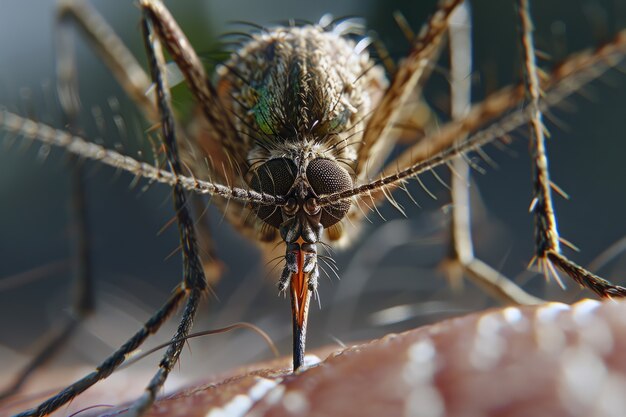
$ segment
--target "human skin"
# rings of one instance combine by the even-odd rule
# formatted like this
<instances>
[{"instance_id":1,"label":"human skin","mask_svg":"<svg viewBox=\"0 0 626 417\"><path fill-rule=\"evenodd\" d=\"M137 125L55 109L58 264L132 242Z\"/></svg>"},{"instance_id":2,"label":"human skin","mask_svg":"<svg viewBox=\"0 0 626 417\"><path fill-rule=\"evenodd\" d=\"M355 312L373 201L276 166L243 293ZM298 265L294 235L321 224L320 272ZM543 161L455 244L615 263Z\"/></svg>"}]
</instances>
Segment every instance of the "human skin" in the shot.
<instances>
[{"instance_id":1,"label":"human skin","mask_svg":"<svg viewBox=\"0 0 626 417\"><path fill-rule=\"evenodd\" d=\"M255 364L209 378L161 398L147 415L152 416L314 416L468 416L621 416L626 406L623 393L626 388L626 358L621 354L626 348L626 302L609 300L603 302L584 300L573 305L549 303L531 307L505 307L459 317L341 349L329 348L312 352L323 359L318 362L310 355L311 366L294 374L290 372L289 358ZM80 415L123 415L126 406L112 408L95 408ZM74 411L98 404L98 399L91 396L88 403L79 399L71 406Z\"/></svg>"}]
</instances>

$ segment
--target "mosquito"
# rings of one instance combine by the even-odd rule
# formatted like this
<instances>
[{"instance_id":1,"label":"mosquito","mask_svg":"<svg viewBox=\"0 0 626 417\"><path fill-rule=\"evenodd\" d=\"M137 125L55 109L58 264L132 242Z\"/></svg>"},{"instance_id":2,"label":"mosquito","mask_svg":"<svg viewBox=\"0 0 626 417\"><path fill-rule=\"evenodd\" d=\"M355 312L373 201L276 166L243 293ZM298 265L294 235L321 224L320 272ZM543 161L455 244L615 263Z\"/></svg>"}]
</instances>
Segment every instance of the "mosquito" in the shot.
<instances>
[{"instance_id":1,"label":"mosquito","mask_svg":"<svg viewBox=\"0 0 626 417\"><path fill-rule=\"evenodd\" d=\"M98 14L82 2L61 2L58 15L61 29L78 26L147 120L159 128L162 143L155 147L161 159L150 165L86 140L73 125L79 109L71 48L64 47L59 62L59 94L69 128L62 131L7 110L0 114L0 127L13 136L24 137L62 148L81 159L92 159L147 180L171 185L183 257L183 279L163 306L121 347L91 373L21 416L41 416L51 413L111 373L183 304L181 321L154 377L129 414L142 415L152 404L180 354L200 302L209 289L206 274L214 274L201 247L212 248L211 236L193 221L190 193L208 194L229 222L263 247L281 249L283 262L278 278L278 291L290 297L293 334L293 371L304 366L308 309L318 291L321 261L334 262L318 252L327 246L339 246L353 241L359 227L383 201L406 213L394 195L408 191L407 183L430 174L447 186L435 169L448 166L452 171L453 221L450 262L498 298L508 303L527 304L541 302L472 254L461 191L468 181L462 165L476 165L466 155L471 152L488 161L484 146L491 143L507 144L509 133L529 124L533 174L532 214L536 219L534 264L559 281L563 273L603 297L622 297L626 289L612 284L573 262L563 254L552 199L558 188L549 178L543 114L620 62L626 51L626 36L623 32L599 50L574 56L547 76L538 71L528 2L518 1L524 81L520 86L500 90L472 108L453 111L454 120L394 152L398 138L411 123L410 103L424 86L445 43L450 19L462 0L440 0L424 28L414 34L407 25L401 24L412 47L403 61L386 68L369 55L379 42L363 36L360 27L349 20L322 19L319 23L256 28L218 68L214 80L208 76L199 58L173 17L159 0L140 0L141 26L150 69L146 72ZM172 108L164 48L197 102L197 117L186 126L176 122ZM79 294L75 307L79 316L91 308L88 289ZM78 288L90 287L84 280Z\"/></svg>"}]
</instances>

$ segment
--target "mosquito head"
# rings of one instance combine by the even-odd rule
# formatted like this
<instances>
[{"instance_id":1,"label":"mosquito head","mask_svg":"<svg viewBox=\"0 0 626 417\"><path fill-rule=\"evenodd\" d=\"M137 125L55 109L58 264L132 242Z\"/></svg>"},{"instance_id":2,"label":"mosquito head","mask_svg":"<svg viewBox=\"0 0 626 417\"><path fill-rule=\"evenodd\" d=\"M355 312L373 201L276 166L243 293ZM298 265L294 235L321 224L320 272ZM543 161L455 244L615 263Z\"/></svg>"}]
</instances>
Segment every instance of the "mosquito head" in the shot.
<instances>
[{"instance_id":1,"label":"mosquito head","mask_svg":"<svg viewBox=\"0 0 626 417\"><path fill-rule=\"evenodd\" d=\"M353 184L350 174L334 160L318 157L311 158L277 158L271 159L259 166L252 175L250 186L257 191L285 196L287 202L282 206L260 206L257 211L258 217L268 225L277 229L286 245L285 264L278 285L280 292L289 290L292 307L294 358L294 370L303 364L304 357L307 315L311 294L316 294L319 274L317 263L317 243L321 241L323 230L339 222L346 214L350 207L350 201L342 201L333 205L321 206L318 202L320 196L351 189Z\"/></svg>"},{"instance_id":2,"label":"mosquito head","mask_svg":"<svg viewBox=\"0 0 626 417\"><path fill-rule=\"evenodd\" d=\"M318 203L319 197L325 195L351 189L353 184L350 174L334 160L316 157L309 161L303 169L296 166L296 162L290 158L276 158L263 163L255 172L251 180L251 187L257 191L285 196L287 202L283 207L267 206L260 206L257 211L257 216L264 222L280 231L280 235L287 244L292 243L301 238L308 243L316 243L320 241L323 229L330 227L343 219L350 207L350 201L342 201L335 204L322 207Z\"/></svg>"}]
</instances>

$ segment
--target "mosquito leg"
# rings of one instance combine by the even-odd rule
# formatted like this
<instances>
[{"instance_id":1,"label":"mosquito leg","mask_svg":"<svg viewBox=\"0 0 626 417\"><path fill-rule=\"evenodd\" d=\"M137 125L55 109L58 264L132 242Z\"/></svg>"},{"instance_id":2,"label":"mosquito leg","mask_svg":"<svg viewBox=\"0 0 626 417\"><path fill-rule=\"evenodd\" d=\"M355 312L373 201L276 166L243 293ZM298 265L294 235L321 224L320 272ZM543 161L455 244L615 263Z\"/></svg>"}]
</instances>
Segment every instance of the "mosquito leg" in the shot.
<instances>
[{"instance_id":1,"label":"mosquito leg","mask_svg":"<svg viewBox=\"0 0 626 417\"><path fill-rule=\"evenodd\" d=\"M175 290L168 300L144 325L141 329L132 336L129 340L110 356L101 363L94 371L67 387L59 393L45 401L35 408L16 415L15 417L31 417L35 416L40 417L47 415L70 401L75 397L86 390L97 382L108 377L120 365L125 361L127 355L139 347L150 335L155 333L170 315L174 312L186 295L182 285L180 285Z\"/></svg>"},{"instance_id":2,"label":"mosquito leg","mask_svg":"<svg viewBox=\"0 0 626 417\"><path fill-rule=\"evenodd\" d=\"M93 283L91 273L91 263L85 192L83 181L83 170L77 157L72 156L69 162L72 166L71 178L72 186L72 217L75 223L76 278L74 283L72 315L59 329L55 329L48 337L48 341L31 362L18 376L15 383L10 389L14 392L25 382L30 374L52 357L65 343L81 322L94 308ZM76 83L76 70L72 47L69 43L66 22L68 16L78 16L77 21L82 22L82 28L107 26L103 23L100 25L97 19L85 20L90 14L78 3L67 2L59 8L57 48L59 56L57 66L59 95L66 122L70 127L71 131L76 132L75 123L80 107ZM123 362L124 356L128 352L120 350L114 354L91 374L67 388L35 409L25 412L20 415L45 415L67 402L102 378L106 378L119 363ZM147 326L130 340L125 346L140 344L147 335L142 335ZM101 44L98 49L106 51L106 47ZM97 39L92 30L90 39Z\"/></svg>"},{"instance_id":3,"label":"mosquito leg","mask_svg":"<svg viewBox=\"0 0 626 417\"><path fill-rule=\"evenodd\" d=\"M0 401L17 393L32 374L51 359L66 343L82 321L94 310L93 284L91 270L91 261L89 249L89 233L84 202L84 190L82 182L82 170L78 165L74 165L71 176L72 184L72 209L71 218L73 219L75 235L74 239L75 269L73 300L74 300L70 316L58 327L52 329L42 337L38 343L40 347L34 355L32 360L16 375L12 383L4 391L0 392Z\"/></svg>"},{"instance_id":4,"label":"mosquito leg","mask_svg":"<svg viewBox=\"0 0 626 417\"><path fill-rule=\"evenodd\" d=\"M219 98L215 89L209 81L199 58L182 31L167 9L160 0L141 0L140 5L144 12L153 23L157 33L170 54L184 75L193 95L214 132L216 139L221 141L226 154L242 156L241 160L245 160L244 141L240 138L229 117L229 113Z\"/></svg>"},{"instance_id":5,"label":"mosquito leg","mask_svg":"<svg viewBox=\"0 0 626 417\"><path fill-rule=\"evenodd\" d=\"M451 70L450 76L451 92L451 117L457 121L468 113L471 103L471 88L472 56L471 21L469 4L465 2L457 8L450 18L449 35ZM469 187L471 182L469 165L463 157L455 157L451 162L452 166L451 187L452 216L451 235L451 258L463 266L474 260L473 244L471 234L471 215Z\"/></svg>"},{"instance_id":6,"label":"mosquito leg","mask_svg":"<svg viewBox=\"0 0 626 417\"><path fill-rule=\"evenodd\" d=\"M450 168L452 173L450 186L452 209L451 217L449 257L444 262L445 271L453 286L460 286L465 267L475 259L471 231L470 186L471 182L469 165L463 157L459 156L452 159ZM467 3L464 3L455 10L450 19L449 35L451 71L450 75L451 93L451 115L453 119L457 120L465 116L469 110L471 102L471 86L469 74L472 72L471 27L470 9Z\"/></svg>"},{"instance_id":7,"label":"mosquito leg","mask_svg":"<svg viewBox=\"0 0 626 417\"><path fill-rule=\"evenodd\" d=\"M538 69L536 65L534 45L530 15L529 4L527 0L518 0L519 16L521 23L521 33L524 56L524 79L527 97L531 111L531 118L529 122L531 131L530 142L533 164L533 201L530 206L535 216L536 256L541 260L545 259L549 250L560 254L560 243L552 201L547 155L545 145L545 137L546 129L542 119L542 113L539 106L540 93Z\"/></svg>"},{"instance_id":8,"label":"mosquito leg","mask_svg":"<svg viewBox=\"0 0 626 417\"><path fill-rule=\"evenodd\" d=\"M132 54L107 23L96 10L83 0L62 0L58 6L56 35L58 56L57 63L57 70L59 97L64 108L79 108L77 78L73 42L72 24L75 24L90 44L95 52L110 70L128 96L137 104L147 119L151 121L159 120L154 102L146 93L150 85L150 79Z\"/></svg>"},{"instance_id":9,"label":"mosquito leg","mask_svg":"<svg viewBox=\"0 0 626 417\"><path fill-rule=\"evenodd\" d=\"M472 107L467 116L461 120L451 122L441 127L438 132L425 138L388 163L383 172L395 171L349 190L327 195L319 199L320 205L324 206L355 197L365 198L377 203L385 198L384 188L390 191L401 186L405 181L449 162L453 157L475 151L489 143L500 140L508 134L526 123L530 120L530 112L526 109L515 110L523 98L525 89L521 86L505 87L493 94L479 104ZM582 87L603 75L609 70L618 66L626 58L626 31L622 31L603 46L593 51L584 51L574 55L555 69L542 86L546 92L540 103L541 111L558 106L563 100L579 91ZM14 131L7 120L5 130ZM6 113L7 117L14 119L15 115ZM457 140L467 135L466 139L460 142Z\"/></svg>"},{"instance_id":10,"label":"mosquito leg","mask_svg":"<svg viewBox=\"0 0 626 417\"><path fill-rule=\"evenodd\" d=\"M220 261L215 250L215 245L213 241L210 225L208 221L208 216L207 207L202 196L194 194L189 196L194 209L196 221L195 228L199 251L199 255L201 259L206 279L209 284L215 284L221 277L223 269L223 265Z\"/></svg>"},{"instance_id":11,"label":"mosquito leg","mask_svg":"<svg viewBox=\"0 0 626 417\"><path fill-rule=\"evenodd\" d=\"M153 122L160 120L153 98L145 93L151 84L148 76L132 54L107 23L94 8L82 0L63 0L59 6L57 17L57 47L59 51L57 65L59 92L61 102L67 113L72 109L78 109L78 93L76 69L74 57L73 38L70 25L74 24L91 44L93 49L111 71L121 86L128 95L140 108L147 119ZM198 227L202 253L208 254L205 264L205 270L210 272L211 279L218 280L220 273L219 262L214 261L215 257L207 227Z\"/></svg>"},{"instance_id":12,"label":"mosquito leg","mask_svg":"<svg viewBox=\"0 0 626 417\"><path fill-rule=\"evenodd\" d=\"M470 180L470 167L465 158L459 156L452 160L451 192L452 204L450 255L444 264L446 271L451 279L459 279L465 275L486 292L495 298L507 304L538 304L541 300L527 293L513 282L488 265L475 257L473 247L471 229ZM453 119L458 120L466 116L470 108L471 81L470 76L472 70L471 55L471 38L470 13L468 3L463 3L453 13L450 19L451 81L452 92L451 105Z\"/></svg>"},{"instance_id":13,"label":"mosquito leg","mask_svg":"<svg viewBox=\"0 0 626 417\"><path fill-rule=\"evenodd\" d=\"M189 334L198 305L203 295L208 291L208 287L198 252L193 221L187 206L187 198L181 184L175 183L173 191L173 199L179 228L183 259L183 287L189 296L177 330L171 341L170 345L159 364L159 369L146 388L145 393L130 407L129 416L140 416L152 405L171 370L176 363L184 345L186 337ZM142 22L145 45L148 52L149 63L156 88L158 109L161 115L161 125L165 149L170 168L175 175L181 172L181 165L177 149L174 119L170 104L170 96L164 75L165 65L160 43L154 31L152 17L144 8L144 15Z\"/></svg>"},{"instance_id":14,"label":"mosquito leg","mask_svg":"<svg viewBox=\"0 0 626 417\"><path fill-rule=\"evenodd\" d=\"M31 375L40 367L49 361L67 342L78 326L94 309L94 300L89 239L89 230L87 222L87 213L85 205L84 187L82 181L82 168L75 164L71 175L72 183L72 217L74 221L75 239L75 270L72 296L73 300L70 316L58 327L53 329L43 337L38 350L31 361L16 376L13 383L4 391L0 393L0 401L18 392Z\"/></svg>"},{"instance_id":15,"label":"mosquito leg","mask_svg":"<svg viewBox=\"0 0 626 417\"><path fill-rule=\"evenodd\" d=\"M80 108L76 70L74 40L74 29L78 30L88 42L92 49L107 67L130 99L136 104L146 119L152 123L156 123L160 120L157 107L152 94L147 94L152 84L148 75L122 41L98 12L85 0L61 0L57 14L57 25L56 36L58 55L57 65L58 83L58 96L64 108ZM186 140L185 145L190 151L184 154L188 157L193 157L194 144ZM180 128L179 137L183 137L183 129ZM218 171L214 177L222 179Z\"/></svg>"},{"instance_id":16,"label":"mosquito leg","mask_svg":"<svg viewBox=\"0 0 626 417\"><path fill-rule=\"evenodd\" d=\"M73 187L72 206L73 216L75 223L76 237L75 241L76 249L76 271L73 297L74 301L72 309L75 315L82 317L92 312L95 306L93 285L90 232L87 215L85 192L85 188L83 180L83 170L78 161L73 161L75 164L71 178Z\"/></svg>"},{"instance_id":17,"label":"mosquito leg","mask_svg":"<svg viewBox=\"0 0 626 417\"><path fill-rule=\"evenodd\" d=\"M558 275L552 266L552 263L581 285L590 289L602 297L621 296L626 296L626 288L614 285L600 278L571 261L561 253L560 242L555 213L553 206L551 193L552 185L549 175L547 154L545 146L545 135L547 131L542 119L542 112L540 104L541 92L539 78L539 71L536 65L529 0L518 0L517 5L521 28L520 32L524 55L524 79L527 98L531 112L530 127L530 146L533 163L533 199L531 205L531 209L535 217L535 236L536 250L535 259L538 265L547 276L552 275L560 282Z\"/></svg>"},{"instance_id":18,"label":"mosquito leg","mask_svg":"<svg viewBox=\"0 0 626 417\"><path fill-rule=\"evenodd\" d=\"M413 44L409 54L398 67L391 83L367 124L357 156L360 162L356 169L358 176L361 180L365 180L366 168L378 171L387 153L380 151L388 141L389 135L407 100L419 91L431 72L432 64L438 55L447 26L449 17L452 12L462 1L458 0L438 0L436 11L413 40Z\"/></svg>"},{"instance_id":19,"label":"mosquito leg","mask_svg":"<svg viewBox=\"0 0 626 417\"><path fill-rule=\"evenodd\" d=\"M52 329L39 341L40 347L29 364L17 374L13 382L6 390L0 393L0 400L16 393L36 370L50 360L66 343L82 321L94 310L94 300L90 250L89 231L83 179L83 171L77 157L71 156L68 162L72 166L70 175L72 193L71 216L73 222L74 238L75 272L72 297L73 303L70 317L59 327ZM66 34L60 34L57 46L60 50L58 67L59 71L58 85L62 86L64 82L66 87L71 86L67 82L75 83L75 63L71 54L60 51L73 49L60 39L69 39ZM59 91L64 91L69 94L60 100L65 118L65 123L73 131L80 106L77 100L66 98L74 97L71 92L77 92L72 84L71 88L59 88Z\"/></svg>"},{"instance_id":20,"label":"mosquito leg","mask_svg":"<svg viewBox=\"0 0 626 417\"><path fill-rule=\"evenodd\" d=\"M199 302L208 288L196 246L193 223L186 206L186 198L182 187L178 181L174 187L173 194L174 206L178 220L183 252L183 281L175 290L168 302L126 343L105 361L93 372L65 389L36 408L23 413L18 416L42 416L48 414L69 401L98 381L109 376L124 361L127 354L139 347L148 336L154 333L186 297L187 301L179 326L170 346L159 365L160 369L147 387L146 392L132 407L132 415L141 415L154 401L158 392L178 358L191 327ZM175 175L182 172L175 141L175 128L172 113L169 107L169 92L162 77L163 60L161 52L155 53L153 47L158 48L159 44L154 39L147 16L144 20L145 38L150 60L151 67L157 88L157 95L166 152L171 169ZM86 290L88 286L79 286L79 290Z\"/></svg>"},{"instance_id":21,"label":"mosquito leg","mask_svg":"<svg viewBox=\"0 0 626 417\"><path fill-rule=\"evenodd\" d=\"M35 371L54 357L54 356L65 343L72 334L77 326L78 320L71 316L60 326L49 330L38 342L41 347L30 361L14 378L11 384L4 390L0 394L0 402L18 393L21 388Z\"/></svg>"}]
</instances>

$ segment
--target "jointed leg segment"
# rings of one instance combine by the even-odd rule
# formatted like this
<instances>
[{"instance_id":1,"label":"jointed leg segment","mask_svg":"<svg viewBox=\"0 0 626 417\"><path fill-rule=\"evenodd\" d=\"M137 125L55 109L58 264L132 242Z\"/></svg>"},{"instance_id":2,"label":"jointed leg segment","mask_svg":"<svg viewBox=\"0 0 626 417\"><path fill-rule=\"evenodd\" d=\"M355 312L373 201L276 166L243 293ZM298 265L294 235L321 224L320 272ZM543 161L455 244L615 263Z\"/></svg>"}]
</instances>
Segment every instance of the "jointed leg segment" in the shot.
<instances>
[{"instance_id":1,"label":"jointed leg segment","mask_svg":"<svg viewBox=\"0 0 626 417\"><path fill-rule=\"evenodd\" d=\"M179 227L183 257L183 280L166 304L130 339L93 372L35 408L18 415L21 417L46 415L70 401L76 396L100 380L107 377L120 365L124 362L126 355L139 347L149 335L155 333L183 300L188 299L178 328L169 347L159 365L159 369L146 389L146 393L131 407L132 415L139 416L150 407L172 368L177 361L184 345L185 337L189 334L198 305L208 288L196 245L194 226L188 210L184 190L178 181L173 187L173 200ZM154 81L156 85L157 101L168 162L174 175L181 173L181 167L176 142L174 118L169 103L169 91L164 78L164 65L160 45L153 32L149 16L144 18L144 34Z\"/></svg>"},{"instance_id":2,"label":"jointed leg segment","mask_svg":"<svg viewBox=\"0 0 626 417\"><path fill-rule=\"evenodd\" d=\"M167 302L145 323L143 327L115 352L101 363L94 371L72 384L56 395L43 402L35 408L16 415L15 417L42 417L52 412L70 401L75 397L86 390L97 382L111 375L116 368L124 362L127 355L135 350L151 335L157 332L166 319L173 313L184 299L186 294L180 285L174 291Z\"/></svg>"},{"instance_id":3,"label":"jointed leg segment","mask_svg":"<svg viewBox=\"0 0 626 417\"><path fill-rule=\"evenodd\" d=\"M74 54L72 24L76 26L89 42L93 50L107 66L117 81L126 93L137 105L147 119L153 122L159 119L154 99L146 93L151 84L149 77L132 54L103 18L85 0L64 0L60 2L57 14L57 85L60 100L64 109L80 109L78 93L76 66Z\"/></svg>"},{"instance_id":4,"label":"jointed leg segment","mask_svg":"<svg viewBox=\"0 0 626 417\"><path fill-rule=\"evenodd\" d=\"M449 258L444 261L445 272L453 279L460 279L464 274L479 287L496 299L508 304L538 304L542 300L527 293L512 281L475 256L473 246L471 230L470 179L470 165L464 157L458 156L451 161L451 197L452 207L451 214ZM450 27L451 83L451 102L452 118L458 120L466 116L470 108L471 80L470 75L472 70L471 57L471 27L469 6L465 3L457 8L451 18Z\"/></svg>"},{"instance_id":5,"label":"jointed leg segment","mask_svg":"<svg viewBox=\"0 0 626 417\"><path fill-rule=\"evenodd\" d=\"M551 264L554 264L582 286L590 289L601 297L626 296L626 288L614 285L600 278L574 263L561 253L560 240L551 196L552 184L549 177L548 162L545 145L545 136L546 128L542 120L542 112L540 102L541 94L538 69L535 60L535 52L532 34L533 30L530 12L529 0L518 0L518 8L524 57L525 87L531 115L530 122L530 145L533 164L533 181L534 195L531 205L531 211L535 216L535 231L536 253L534 259L547 277L551 274L560 282L558 275Z\"/></svg>"}]
</instances>

